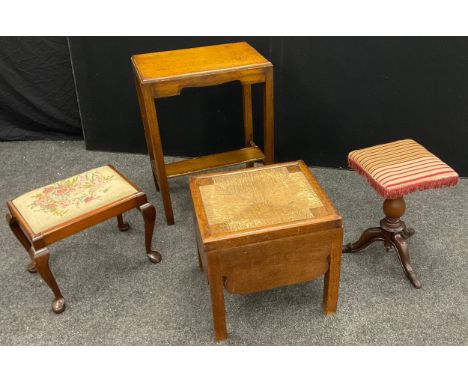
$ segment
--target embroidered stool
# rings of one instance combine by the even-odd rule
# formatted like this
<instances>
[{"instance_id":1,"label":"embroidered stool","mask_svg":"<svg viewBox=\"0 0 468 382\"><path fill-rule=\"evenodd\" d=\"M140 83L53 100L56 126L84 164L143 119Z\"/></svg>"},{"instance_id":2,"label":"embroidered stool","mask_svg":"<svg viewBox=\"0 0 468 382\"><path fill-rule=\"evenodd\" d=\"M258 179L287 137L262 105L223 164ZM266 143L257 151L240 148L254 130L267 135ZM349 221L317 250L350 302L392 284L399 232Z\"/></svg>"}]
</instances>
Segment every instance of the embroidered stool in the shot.
<instances>
[{"instance_id":1,"label":"embroidered stool","mask_svg":"<svg viewBox=\"0 0 468 382\"><path fill-rule=\"evenodd\" d=\"M140 190L124 176L111 166L107 165L83 173L35 190L22 195L6 203L10 212L6 215L7 221L12 231L31 257L31 262L27 269L32 273L38 272L51 289L54 295L52 310L56 313L64 312L65 306L64 299L48 264L49 256L48 245L113 217L117 217L119 231L125 231L129 229L129 224L123 221L122 213L137 207L143 216L145 224L145 242L147 255L154 264L160 262L162 256L157 252L152 250L152 238L156 212L154 206L148 203L145 193Z\"/></svg>"},{"instance_id":2,"label":"embroidered stool","mask_svg":"<svg viewBox=\"0 0 468 382\"><path fill-rule=\"evenodd\" d=\"M420 288L421 284L411 265L408 247L406 240L416 232L411 228L407 228L405 224L400 218L404 214L406 206L403 196L414 191L457 185L459 179L458 175L453 169L412 139L406 139L353 151L348 156L348 162L350 167L366 178L370 185L384 198L383 209L386 216L380 222L380 226L367 229L355 243L348 244L343 248L343 252L356 252L362 250L375 241L383 241L386 250L395 249L398 254L406 275L415 288Z\"/></svg>"}]
</instances>

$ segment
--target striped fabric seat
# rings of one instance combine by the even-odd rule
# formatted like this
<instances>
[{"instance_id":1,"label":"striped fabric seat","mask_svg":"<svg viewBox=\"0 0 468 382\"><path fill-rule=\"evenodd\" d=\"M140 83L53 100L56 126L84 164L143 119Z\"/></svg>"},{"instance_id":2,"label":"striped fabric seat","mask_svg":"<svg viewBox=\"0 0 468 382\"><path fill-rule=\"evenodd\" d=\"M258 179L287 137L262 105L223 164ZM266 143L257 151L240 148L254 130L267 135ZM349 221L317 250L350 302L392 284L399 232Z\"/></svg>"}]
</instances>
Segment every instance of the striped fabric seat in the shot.
<instances>
[{"instance_id":1,"label":"striped fabric seat","mask_svg":"<svg viewBox=\"0 0 468 382\"><path fill-rule=\"evenodd\" d=\"M414 191L456 185L460 177L453 169L412 139L406 139L379 145L350 152L348 156L349 166L364 176L375 190L386 199L393 199L401 197Z\"/></svg>"}]
</instances>

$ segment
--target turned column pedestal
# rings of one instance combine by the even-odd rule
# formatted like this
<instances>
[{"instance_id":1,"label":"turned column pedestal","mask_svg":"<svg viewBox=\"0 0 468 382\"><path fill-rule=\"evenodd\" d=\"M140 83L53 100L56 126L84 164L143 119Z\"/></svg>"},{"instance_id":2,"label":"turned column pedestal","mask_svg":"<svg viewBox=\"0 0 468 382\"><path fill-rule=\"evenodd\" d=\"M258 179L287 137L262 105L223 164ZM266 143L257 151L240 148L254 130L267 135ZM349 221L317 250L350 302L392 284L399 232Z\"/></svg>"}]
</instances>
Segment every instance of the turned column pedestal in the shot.
<instances>
[{"instance_id":1,"label":"turned column pedestal","mask_svg":"<svg viewBox=\"0 0 468 382\"><path fill-rule=\"evenodd\" d=\"M347 244L343 248L343 252L348 253L353 253L363 250L375 241L383 241L385 249L388 251L393 247L398 255L402 266L406 275L414 287L420 289L422 285L411 265L407 241L407 239L416 232L411 228L407 228L404 222L400 219L404 214L406 207L405 202L403 198L386 199L383 204L383 209L385 216L380 222L380 226L370 228L364 231L361 236L356 242Z\"/></svg>"}]
</instances>

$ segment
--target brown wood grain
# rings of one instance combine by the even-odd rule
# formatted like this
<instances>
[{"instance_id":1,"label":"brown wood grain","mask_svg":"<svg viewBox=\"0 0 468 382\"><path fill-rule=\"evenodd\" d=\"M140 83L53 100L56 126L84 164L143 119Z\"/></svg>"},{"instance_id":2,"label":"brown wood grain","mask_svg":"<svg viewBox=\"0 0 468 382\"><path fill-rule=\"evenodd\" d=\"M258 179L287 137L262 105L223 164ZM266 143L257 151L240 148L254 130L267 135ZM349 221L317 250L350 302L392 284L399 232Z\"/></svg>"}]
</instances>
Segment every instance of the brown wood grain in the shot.
<instances>
[{"instance_id":1,"label":"brown wood grain","mask_svg":"<svg viewBox=\"0 0 468 382\"><path fill-rule=\"evenodd\" d=\"M325 314L333 314L336 310L338 298L341 250L343 237L342 218L303 161L299 161L240 170L195 176L190 178L200 270L206 271L211 293L213 321L216 341L227 338L223 288L232 293L246 294L308 281L324 275L324 288L323 307ZM244 190L235 188L233 192L254 194L261 198L266 197L264 192L258 192L255 187L268 187L268 182L257 174L267 173L274 177L279 171L270 172L271 169L286 170L295 177L298 173L304 175L311 192L319 197L321 204L319 216L280 224L249 225L249 229L230 231L225 228L233 225L226 225L222 230L212 228L207 217L207 203L211 203L221 210L232 206L219 204L212 199L203 200L200 188L216 184L217 179L223 177L231 178L246 174L253 179L259 179L259 183L249 182ZM283 195L275 195L268 200L258 200L258 203L269 203L274 213L281 210L274 206L275 200L282 206L298 197L292 187L279 187L279 191L284 190ZM297 189L297 193L305 193L302 183ZM262 213L268 215L268 210L261 209ZM249 199L254 209L255 200Z\"/></svg>"},{"instance_id":2,"label":"brown wood grain","mask_svg":"<svg viewBox=\"0 0 468 382\"><path fill-rule=\"evenodd\" d=\"M246 163L251 166L255 160L270 164L274 162L274 141L273 76L273 65L248 44L244 42L177 50L142 54L132 56L136 87L155 184L161 191L167 223L174 224L174 219L169 189L168 178L180 176L196 172L238 164ZM243 86L243 97L245 145L249 150L242 149L231 152L214 154L179 163L165 164L163 151L154 99L179 95L184 88L210 86L238 80ZM264 155L253 141L252 104L251 84L264 84Z\"/></svg>"},{"instance_id":3,"label":"brown wood grain","mask_svg":"<svg viewBox=\"0 0 468 382\"><path fill-rule=\"evenodd\" d=\"M264 153L256 146L252 146L235 150L184 160L172 163L166 164L166 173L168 178L170 178L218 168L245 163L250 163L264 160Z\"/></svg>"},{"instance_id":4,"label":"brown wood grain","mask_svg":"<svg viewBox=\"0 0 468 382\"><path fill-rule=\"evenodd\" d=\"M184 78L216 73L224 73L241 69L250 69L256 67L263 67L271 65L268 61L246 42L240 42L192 48L142 54L132 56L132 60L138 72L139 77L142 83L159 82L171 80L178 80Z\"/></svg>"},{"instance_id":5,"label":"brown wood grain","mask_svg":"<svg viewBox=\"0 0 468 382\"><path fill-rule=\"evenodd\" d=\"M240 248L233 248L225 250L219 252L222 266L221 271L225 279L226 290L231 293L245 294L304 282L312 280L323 275L328 271L329 265L328 258L331 251L331 245L336 235L335 230L316 232L303 235L287 237L247 245ZM290 248L294 248L293 255Z\"/></svg>"}]
</instances>

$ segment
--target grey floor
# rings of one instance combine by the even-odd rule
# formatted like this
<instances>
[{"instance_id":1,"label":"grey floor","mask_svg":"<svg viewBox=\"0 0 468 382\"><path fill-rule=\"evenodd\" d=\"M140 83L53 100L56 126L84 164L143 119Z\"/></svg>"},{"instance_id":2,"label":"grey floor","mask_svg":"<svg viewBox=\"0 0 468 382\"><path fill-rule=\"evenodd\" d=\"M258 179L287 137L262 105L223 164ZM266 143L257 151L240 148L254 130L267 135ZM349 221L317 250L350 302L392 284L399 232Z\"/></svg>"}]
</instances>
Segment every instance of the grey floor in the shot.
<instances>
[{"instance_id":1,"label":"grey floor","mask_svg":"<svg viewBox=\"0 0 468 382\"><path fill-rule=\"evenodd\" d=\"M34 188L107 163L113 164L140 186L156 206L158 213L153 244L163 255L163 261L155 266L145 257L142 218L135 210L126 215L132 229L123 233L118 231L114 219L52 245L50 264L66 299L67 309L62 315L54 315L50 310L51 292L38 275L32 275L25 271L28 256L4 223L0 224L0 241L2 245L0 256L0 345L214 345L209 294L204 274L199 272L193 230L191 202L186 178L171 180L171 188L176 222L174 226L166 226L160 196L155 192L148 158L142 155L85 151L83 142L0 142L0 200L6 213L5 202ZM418 232L409 240L413 264L423 283L423 289L414 290L404 276L396 255L385 252L380 244L375 244L360 254L343 254L339 307L336 316L326 318L321 311L322 279L307 283L245 296L225 294L229 337L225 345L468 345L468 255L468 179L463 179L457 187L416 193L408 197L405 221ZM345 241L355 239L364 228L377 224L382 215L380 197L354 172L342 170L311 168L344 217Z\"/></svg>"}]
</instances>

